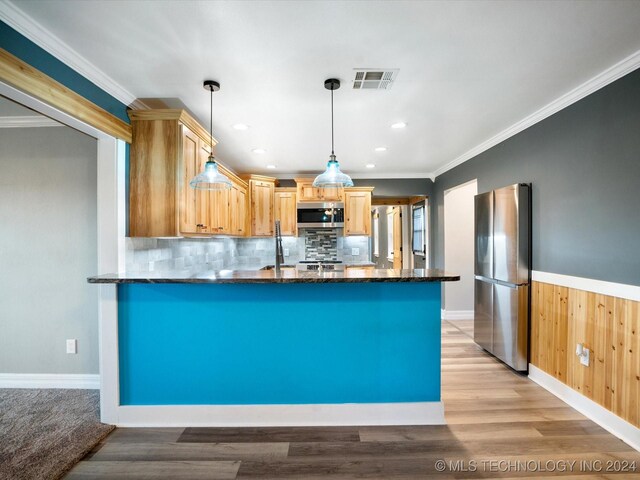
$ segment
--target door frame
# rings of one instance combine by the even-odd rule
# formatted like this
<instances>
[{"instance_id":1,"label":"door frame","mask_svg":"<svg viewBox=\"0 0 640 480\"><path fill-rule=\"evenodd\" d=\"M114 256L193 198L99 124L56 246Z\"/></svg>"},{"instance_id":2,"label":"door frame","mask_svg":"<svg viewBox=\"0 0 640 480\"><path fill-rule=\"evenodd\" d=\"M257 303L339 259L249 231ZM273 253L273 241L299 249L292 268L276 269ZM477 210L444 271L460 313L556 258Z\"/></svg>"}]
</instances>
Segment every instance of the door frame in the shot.
<instances>
[{"instance_id":1,"label":"door frame","mask_svg":"<svg viewBox=\"0 0 640 480\"><path fill-rule=\"evenodd\" d=\"M125 192L126 172L126 143L46 103L41 100L10 85L0 81L0 94L57 121L97 139L97 262L98 274L120 272L125 270L126 200ZM119 405L117 324L118 320L117 285L99 285L98 311L99 331L98 337L101 422L114 423Z\"/></svg>"},{"instance_id":2,"label":"door frame","mask_svg":"<svg viewBox=\"0 0 640 480\"><path fill-rule=\"evenodd\" d=\"M443 235L444 239L443 244L443 265L446 272L447 268L447 247L451 245L447 240L447 207L447 197L450 193L473 184L476 184L476 195L478 191L478 182L477 178L472 179L444 190L443 195ZM473 310L462 310L452 311L447 309L446 298L447 285L444 285L442 295L442 315L444 320L467 320L473 318ZM473 277L472 280L472 289L473 287Z\"/></svg>"}]
</instances>

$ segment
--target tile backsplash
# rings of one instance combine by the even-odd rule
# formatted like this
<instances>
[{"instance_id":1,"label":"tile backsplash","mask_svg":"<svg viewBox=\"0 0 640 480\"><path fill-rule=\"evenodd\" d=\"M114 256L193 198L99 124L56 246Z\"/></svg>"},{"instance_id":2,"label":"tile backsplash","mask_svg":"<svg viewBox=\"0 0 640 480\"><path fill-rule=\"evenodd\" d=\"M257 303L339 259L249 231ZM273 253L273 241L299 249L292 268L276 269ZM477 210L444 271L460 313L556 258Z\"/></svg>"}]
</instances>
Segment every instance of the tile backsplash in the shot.
<instances>
[{"instance_id":1,"label":"tile backsplash","mask_svg":"<svg viewBox=\"0 0 640 480\"><path fill-rule=\"evenodd\" d=\"M305 247L305 260L338 260L337 233L336 229L304 229Z\"/></svg>"},{"instance_id":2,"label":"tile backsplash","mask_svg":"<svg viewBox=\"0 0 640 480\"><path fill-rule=\"evenodd\" d=\"M132 273L159 272L173 270L188 270L195 273L208 270L235 269L255 269L267 265L273 265L275 261L275 240L271 238L227 238L223 237L213 238L137 238L127 237L126 242L126 270ZM288 254L285 258L285 264L295 264L302 260L341 260L347 263L360 263L369 261L369 237L343 237L335 230L315 230L307 229L300 231L300 237L283 237L283 248ZM352 255L354 247L358 249L358 255Z\"/></svg>"}]
</instances>

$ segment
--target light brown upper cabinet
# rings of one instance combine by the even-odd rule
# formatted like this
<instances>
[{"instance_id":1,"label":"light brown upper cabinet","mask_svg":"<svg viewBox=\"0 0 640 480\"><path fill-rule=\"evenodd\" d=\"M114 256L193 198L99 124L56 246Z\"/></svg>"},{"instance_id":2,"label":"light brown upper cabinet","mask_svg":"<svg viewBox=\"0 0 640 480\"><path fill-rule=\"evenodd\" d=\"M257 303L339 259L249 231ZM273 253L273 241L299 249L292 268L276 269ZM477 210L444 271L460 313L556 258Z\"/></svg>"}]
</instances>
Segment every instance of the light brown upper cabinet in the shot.
<instances>
[{"instance_id":1,"label":"light brown upper cabinet","mask_svg":"<svg viewBox=\"0 0 640 480\"><path fill-rule=\"evenodd\" d=\"M247 231L246 222L247 217L246 212L246 200L247 194L245 188L234 184L234 185L230 191L229 207L230 225L230 234L237 236L245 236Z\"/></svg>"},{"instance_id":2,"label":"light brown upper cabinet","mask_svg":"<svg viewBox=\"0 0 640 480\"><path fill-rule=\"evenodd\" d=\"M341 187L333 187L319 188L313 186L313 178L303 177L305 178L295 178L297 189L297 202L313 202L336 201L342 201L344 197L344 189Z\"/></svg>"},{"instance_id":3,"label":"light brown upper cabinet","mask_svg":"<svg viewBox=\"0 0 640 480\"><path fill-rule=\"evenodd\" d=\"M130 155L130 205L129 234L133 237L167 237L189 235L193 236L218 234L245 235L232 232L230 196L229 190L223 193L194 190L189 185L190 180L203 169L209 154L210 134L184 110L168 109L153 110L133 110L129 112L133 136ZM235 174L219 163L219 171L227 176L237 188L246 192L247 184ZM213 146L218 142L213 138ZM238 213L246 218L244 212Z\"/></svg>"},{"instance_id":4,"label":"light brown upper cabinet","mask_svg":"<svg viewBox=\"0 0 640 480\"><path fill-rule=\"evenodd\" d=\"M296 198L296 188L279 187L275 189L274 212L275 216L275 220L280 220L281 226L281 234L284 236L297 236L297 221Z\"/></svg>"},{"instance_id":5,"label":"light brown upper cabinet","mask_svg":"<svg viewBox=\"0 0 640 480\"><path fill-rule=\"evenodd\" d=\"M218 190L216 191L209 191L209 219L210 224L209 233L222 234L231 235L230 214L230 190Z\"/></svg>"},{"instance_id":6,"label":"light brown upper cabinet","mask_svg":"<svg viewBox=\"0 0 640 480\"><path fill-rule=\"evenodd\" d=\"M249 201L250 223L250 236L263 236L268 237L274 235L274 208L275 178L258 175L247 175L242 177L247 180L249 185Z\"/></svg>"},{"instance_id":7,"label":"light brown upper cabinet","mask_svg":"<svg viewBox=\"0 0 640 480\"><path fill-rule=\"evenodd\" d=\"M345 236L354 235L371 235L371 199L373 187L348 187L344 189L345 221L344 232Z\"/></svg>"}]
</instances>

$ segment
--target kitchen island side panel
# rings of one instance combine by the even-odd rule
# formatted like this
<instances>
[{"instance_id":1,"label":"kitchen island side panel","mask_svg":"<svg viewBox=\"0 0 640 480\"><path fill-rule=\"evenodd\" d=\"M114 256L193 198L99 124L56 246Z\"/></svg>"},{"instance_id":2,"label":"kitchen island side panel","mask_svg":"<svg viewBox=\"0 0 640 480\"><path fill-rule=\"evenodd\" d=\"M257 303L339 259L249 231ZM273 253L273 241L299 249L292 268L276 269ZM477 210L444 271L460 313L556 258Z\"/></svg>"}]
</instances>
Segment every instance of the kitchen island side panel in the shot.
<instances>
[{"instance_id":1,"label":"kitchen island side panel","mask_svg":"<svg viewBox=\"0 0 640 480\"><path fill-rule=\"evenodd\" d=\"M239 405L412 402L440 401L440 283L364 283L342 284L118 284L120 395L120 405Z\"/></svg>"}]
</instances>

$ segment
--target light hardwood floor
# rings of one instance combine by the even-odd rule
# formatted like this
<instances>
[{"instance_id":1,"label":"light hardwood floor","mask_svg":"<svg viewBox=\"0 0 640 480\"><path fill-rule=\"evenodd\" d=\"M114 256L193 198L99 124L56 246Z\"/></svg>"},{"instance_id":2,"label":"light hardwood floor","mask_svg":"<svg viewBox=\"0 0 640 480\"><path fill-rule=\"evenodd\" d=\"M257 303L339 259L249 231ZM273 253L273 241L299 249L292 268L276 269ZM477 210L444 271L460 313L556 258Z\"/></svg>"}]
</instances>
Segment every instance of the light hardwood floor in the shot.
<instances>
[{"instance_id":1,"label":"light hardwood floor","mask_svg":"<svg viewBox=\"0 0 640 480\"><path fill-rule=\"evenodd\" d=\"M442 352L442 392L448 426L288 428L255 428L117 429L68 473L67 479L225 479L326 478L339 479L366 478L556 478L640 478L640 454L523 376L507 368L473 343L471 322L443 323ZM615 472L625 466L625 462L635 462L636 472ZM438 459L446 462L444 472L438 472Z\"/></svg>"}]
</instances>

